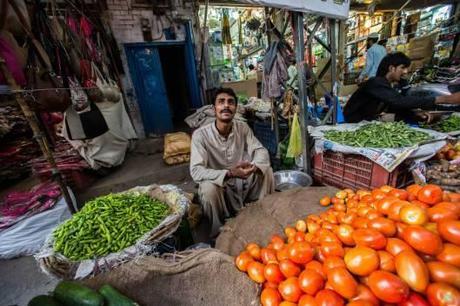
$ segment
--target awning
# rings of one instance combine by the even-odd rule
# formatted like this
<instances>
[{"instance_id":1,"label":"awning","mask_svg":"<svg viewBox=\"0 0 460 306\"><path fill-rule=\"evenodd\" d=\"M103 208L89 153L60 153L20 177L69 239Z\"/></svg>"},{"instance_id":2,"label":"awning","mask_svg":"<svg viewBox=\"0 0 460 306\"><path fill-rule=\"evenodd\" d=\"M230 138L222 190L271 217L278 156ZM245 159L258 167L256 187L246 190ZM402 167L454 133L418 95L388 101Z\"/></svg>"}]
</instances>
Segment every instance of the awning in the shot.
<instances>
[{"instance_id":1,"label":"awning","mask_svg":"<svg viewBox=\"0 0 460 306\"><path fill-rule=\"evenodd\" d=\"M242 3L257 6L273 7L283 9L302 12L334 18L339 19L344 19L348 18L350 4L350 0L237 0L235 1L210 1L210 3L221 2L227 4L234 3Z\"/></svg>"}]
</instances>

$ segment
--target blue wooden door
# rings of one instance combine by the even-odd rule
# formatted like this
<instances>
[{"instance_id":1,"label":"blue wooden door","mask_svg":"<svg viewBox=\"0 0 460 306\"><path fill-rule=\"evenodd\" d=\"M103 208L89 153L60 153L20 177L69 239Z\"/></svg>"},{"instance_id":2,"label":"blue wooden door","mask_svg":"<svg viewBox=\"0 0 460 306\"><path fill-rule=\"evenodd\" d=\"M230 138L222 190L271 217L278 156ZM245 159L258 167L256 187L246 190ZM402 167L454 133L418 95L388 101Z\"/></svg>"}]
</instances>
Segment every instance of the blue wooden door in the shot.
<instances>
[{"instance_id":1,"label":"blue wooden door","mask_svg":"<svg viewBox=\"0 0 460 306\"><path fill-rule=\"evenodd\" d=\"M169 105L166 89L164 82L162 69L158 49L153 46L148 46L136 45L136 46L126 46L128 63L131 77L134 86L142 117L146 134L163 134L173 131L173 126L171 112Z\"/></svg>"}]
</instances>

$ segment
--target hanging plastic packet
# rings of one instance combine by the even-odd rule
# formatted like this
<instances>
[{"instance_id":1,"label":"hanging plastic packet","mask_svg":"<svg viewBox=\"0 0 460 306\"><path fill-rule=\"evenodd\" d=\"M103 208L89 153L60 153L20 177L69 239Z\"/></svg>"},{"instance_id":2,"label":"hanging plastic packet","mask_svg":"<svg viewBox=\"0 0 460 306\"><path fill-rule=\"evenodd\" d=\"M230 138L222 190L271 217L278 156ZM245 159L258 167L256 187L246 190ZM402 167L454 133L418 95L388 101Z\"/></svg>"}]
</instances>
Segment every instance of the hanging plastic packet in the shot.
<instances>
[{"instance_id":1,"label":"hanging plastic packet","mask_svg":"<svg viewBox=\"0 0 460 306\"><path fill-rule=\"evenodd\" d=\"M293 119L290 134L289 143L287 152L286 156L289 157L294 157L294 158L302 154L302 145L301 130L297 112L296 112Z\"/></svg>"}]
</instances>

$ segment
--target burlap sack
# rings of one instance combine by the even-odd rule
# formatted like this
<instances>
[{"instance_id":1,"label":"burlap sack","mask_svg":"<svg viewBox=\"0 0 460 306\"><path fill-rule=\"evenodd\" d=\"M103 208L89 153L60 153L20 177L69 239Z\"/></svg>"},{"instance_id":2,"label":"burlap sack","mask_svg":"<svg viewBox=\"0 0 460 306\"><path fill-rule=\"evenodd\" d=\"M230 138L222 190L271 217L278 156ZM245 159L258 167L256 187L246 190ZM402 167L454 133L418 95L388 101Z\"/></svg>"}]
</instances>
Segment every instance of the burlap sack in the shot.
<instances>
[{"instance_id":1,"label":"burlap sack","mask_svg":"<svg viewBox=\"0 0 460 306\"><path fill-rule=\"evenodd\" d=\"M178 132L176 133L172 133L164 135L164 153L163 158L165 159L169 157L180 155L189 154L191 147L191 138L187 133L183 132Z\"/></svg>"},{"instance_id":2,"label":"burlap sack","mask_svg":"<svg viewBox=\"0 0 460 306\"><path fill-rule=\"evenodd\" d=\"M189 162L190 158L190 154L189 153L187 154L182 154L174 156L169 156L171 157L164 158L165 163L169 165L181 164L182 163Z\"/></svg>"},{"instance_id":3,"label":"burlap sack","mask_svg":"<svg viewBox=\"0 0 460 306\"><path fill-rule=\"evenodd\" d=\"M244 274L236 269L233 262L234 258L214 249L203 249L179 253L168 258L145 257L139 260L127 263L109 272L98 275L91 279L84 281L85 285L97 289L104 284L110 284L124 294L143 306L149 306L160 305L165 306L179 305L183 306L192 305L208 306L215 305L237 306L246 305L259 305L259 287Z\"/></svg>"},{"instance_id":4,"label":"burlap sack","mask_svg":"<svg viewBox=\"0 0 460 306\"><path fill-rule=\"evenodd\" d=\"M273 234L277 234L284 235L283 230L285 226L294 225L297 220L302 219L311 214L316 214L326 209L319 205L319 200L325 195L331 196L335 194L337 189L333 187L306 187L291 190L279 193L275 193L266 197L261 201L252 204L241 210L237 217L227 221L216 240L216 248L227 254L234 256L238 255L244 248L247 243L254 242L262 245L266 245Z\"/></svg>"}]
</instances>

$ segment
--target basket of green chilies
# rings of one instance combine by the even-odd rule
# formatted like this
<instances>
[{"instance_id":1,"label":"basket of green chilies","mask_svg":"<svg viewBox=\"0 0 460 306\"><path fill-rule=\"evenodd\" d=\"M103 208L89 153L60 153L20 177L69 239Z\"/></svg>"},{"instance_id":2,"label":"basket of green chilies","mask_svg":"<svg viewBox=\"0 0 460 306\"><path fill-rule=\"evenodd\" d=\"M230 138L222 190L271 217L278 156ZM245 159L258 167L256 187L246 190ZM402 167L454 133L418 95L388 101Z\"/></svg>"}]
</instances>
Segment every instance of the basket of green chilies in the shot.
<instances>
[{"instance_id":1,"label":"basket of green chilies","mask_svg":"<svg viewBox=\"0 0 460 306\"><path fill-rule=\"evenodd\" d=\"M107 271L120 264L148 254L155 254L156 246L176 231L189 205L189 200L181 190L172 185L153 185L149 186L136 187L124 192L99 197L87 202L83 208L69 219L59 225L47 239L41 251L35 256L44 272L62 279L80 279L92 276L103 271Z\"/></svg>"}]
</instances>

